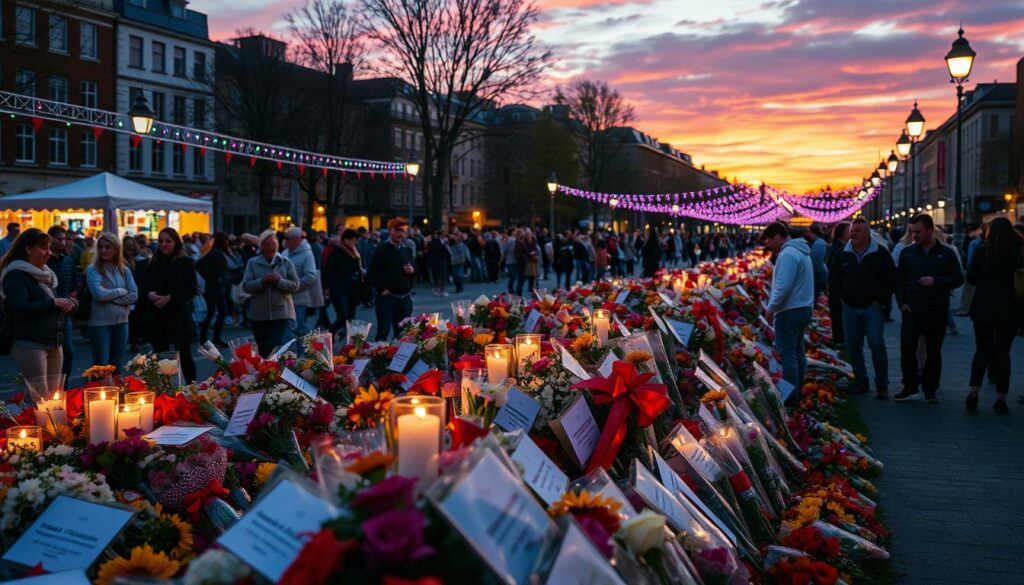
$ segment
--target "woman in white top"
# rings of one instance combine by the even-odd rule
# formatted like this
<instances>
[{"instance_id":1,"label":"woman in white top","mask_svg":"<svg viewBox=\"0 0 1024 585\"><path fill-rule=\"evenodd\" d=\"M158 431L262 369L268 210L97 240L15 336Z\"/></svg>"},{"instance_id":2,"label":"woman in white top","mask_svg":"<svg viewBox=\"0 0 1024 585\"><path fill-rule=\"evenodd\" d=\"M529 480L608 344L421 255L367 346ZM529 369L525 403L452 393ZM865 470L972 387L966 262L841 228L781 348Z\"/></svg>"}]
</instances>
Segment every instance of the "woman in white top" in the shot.
<instances>
[{"instance_id":1,"label":"woman in white top","mask_svg":"<svg viewBox=\"0 0 1024 585\"><path fill-rule=\"evenodd\" d=\"M124 360L124 354L128 341L128 326L131 307L138 301L138 292L134 278L124 259L120 240L115 234L105 233L98 238L93 261L86 271L86 279L92 299L90 316L88 321L89 335L92 346L93 365L114 365L119 373Z\"/></svg>"}]
</instances>

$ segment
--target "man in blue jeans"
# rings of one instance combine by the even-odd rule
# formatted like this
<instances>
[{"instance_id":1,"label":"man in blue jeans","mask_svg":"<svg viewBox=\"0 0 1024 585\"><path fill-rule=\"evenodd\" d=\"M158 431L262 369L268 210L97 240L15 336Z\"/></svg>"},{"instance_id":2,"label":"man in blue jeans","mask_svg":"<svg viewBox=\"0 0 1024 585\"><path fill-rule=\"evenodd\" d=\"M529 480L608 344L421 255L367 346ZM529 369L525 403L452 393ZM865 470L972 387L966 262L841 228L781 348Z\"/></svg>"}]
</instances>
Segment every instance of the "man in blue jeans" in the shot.
<instances>
[{"instance_id":1,"label":"man in blue jeans","mask_svg":"<svg viewBox=\"0 0 1024 585\"><path fill-rule=\"evenodd\" d=\"M788 226L781 222L774 222L766 227L760 237L761 242L772 252L775 259L771 290L767 306L769 316L774 315L775 340L774 347L780 356L783 369L783 379L795 388L789 397L788 402L795 403L799 398L807 366L804 344L805 329L811 324L814 296L814 278L809 246L803 238L791 239Z\"/></svg>"},{"instance_id":2,"label":"man in blue jeans","mask_svg":"<svg viewBox=\"0 0 1024 585\"><path fill-rule=\"evenodd\" d=\"M375 307L378 324L376 338L378 342L387 340L392 330L396 339L402 334L398 323L412 315L413 303L410 295L415 281L415 253L413 244L407 240L408 224L404 218L397 217L390 220L388 224L389 239L378 247L370 260L367 277L377 292Z\"/></svg>"},{"instance_id":3,"label":"man in blue jeans","mask_svg":"<svg viewBox=\"0 0 1024 585\"><path fill-rule=\"evenodd\" d=\"M850 238L841 251L836 253L829 268L829 293L841 299L845 342L849 350L855 377L854 392L869 392L863 348L865 335L871 352L875 376L876 396L880 399L888 399L888 360L884 337L885 305L894 291L896 268L889 250L872 237L867 219L857 218L851 223Z\"/></svg>"}]
</instances>

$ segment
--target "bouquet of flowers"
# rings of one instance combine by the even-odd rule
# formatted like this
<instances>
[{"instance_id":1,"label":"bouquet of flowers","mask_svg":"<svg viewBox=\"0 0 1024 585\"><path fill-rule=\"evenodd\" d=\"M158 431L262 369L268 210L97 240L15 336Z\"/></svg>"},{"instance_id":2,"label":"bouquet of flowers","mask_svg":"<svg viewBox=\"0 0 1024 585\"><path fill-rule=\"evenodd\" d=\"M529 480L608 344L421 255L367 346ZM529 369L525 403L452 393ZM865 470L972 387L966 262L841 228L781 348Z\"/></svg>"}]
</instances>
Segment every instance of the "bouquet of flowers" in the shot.
<instances>
[{"instance_id":1,"label":"bouquet of flowers","mask_svg":"<svg viewBox=\"0 0 1024 585\"><path fill-rule=\"evenodd\" d=\"M493 299L489 299L485 296L481 296L476 300L471 308L470 317L470 324L477 329L488 329L498 334L499 338L497 342L503 342L502 337L521 329L523 322L523 311L521 306L513 303L502 294Z\"/></svg>"},{"instance_id":2,"label":"bouquet of flowers","mask_svg":"<svg viewBox=\"0 0 1024 585\"><path fill-rule=\"evenodd\" d=\"M177 392L181 385L180 361L177 352L166 352L159 354L137 354L127 365L127 370L133 376L139 379L151 390L159 394L173 394Z\"/></svg>"}]
</instances>

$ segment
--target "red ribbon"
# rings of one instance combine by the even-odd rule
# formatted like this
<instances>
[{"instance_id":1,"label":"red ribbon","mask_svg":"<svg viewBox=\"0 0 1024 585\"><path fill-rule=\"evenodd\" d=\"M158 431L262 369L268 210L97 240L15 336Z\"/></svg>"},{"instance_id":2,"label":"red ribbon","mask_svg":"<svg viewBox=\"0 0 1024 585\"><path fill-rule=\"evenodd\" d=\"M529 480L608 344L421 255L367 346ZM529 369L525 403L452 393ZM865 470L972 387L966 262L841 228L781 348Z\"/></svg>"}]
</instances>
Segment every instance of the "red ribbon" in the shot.
<instances>
[{"instance_id":1,"label":"red ribbon","mask_svg":"<svg viewBox=\"0 0 1024 585\"><path fill-rule=\"evenodd\" d=\"M452 444L451 449L456 450L462 447L472 444L476 439L484 437L489 434L489 430L473 423L459 418L454 418L450 423L452 434Z\"/></svg>"},{"instance_id":2,"label":"red ribbon","mask_svg":"<svg viewBox=\"0 0 1024 585\"><path fill-rule=\"evenodd\" d=\"M628 421L631 414L636 413L636 425L640 427L648 426L669 407L671 402L667 395L667 388L664 384L649 383L654 373L639 374L633 364L616 360L613 365L611 378L595 378L577 383L571 389L591 391L594 404L611 404L611 409L593 454L585 469L586 474L598 468L609 469L616 457L626 436Z\"/></svg>"},{"instance_id":3,"label":"red ribbon","mask_svg":"<svg viewBox=\"0 0 1024 585\"><path fill-rule=\"evenodd\" d=\"M222 484L220 480L215 480L210 481L206 487L195 492L186 495L183 502L189 514L194 518L198 516L203 506L209 501L219 497L229 496L229 492Z\"/></svg>"},{"instance_id":4,"label":"red ribbon","mask_svg":"<svg viewBox=\"0 0 1024 585\"><path fill-rule=\"evenodd\" d=\"M705 318L709 325L715 333L715 362L722 362L724 358L724 336L719 319L720 314L716 306L709 301L705 300L696 303L691 306L691 314L696 318Z\"/></svg>"},{"instance_id":5,"label":"red ribbon","mask_svg":"<svg viewBox=\"0 0 1024 585\"><path fill-rule=\"evenodd\" d=\"M435 369L422 373L409 388L408 393L412 394L419 393L431 395L437 395L441 387L442 371Z\"/></svg>"}]
</instances>

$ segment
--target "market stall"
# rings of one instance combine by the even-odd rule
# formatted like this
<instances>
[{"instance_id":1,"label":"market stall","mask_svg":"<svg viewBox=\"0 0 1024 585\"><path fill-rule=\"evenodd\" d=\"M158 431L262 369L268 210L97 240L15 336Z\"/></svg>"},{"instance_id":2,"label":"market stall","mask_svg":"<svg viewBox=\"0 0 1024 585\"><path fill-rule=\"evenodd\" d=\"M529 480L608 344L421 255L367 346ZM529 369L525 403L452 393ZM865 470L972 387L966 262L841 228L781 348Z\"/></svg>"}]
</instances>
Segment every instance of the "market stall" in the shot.
<instances>
[{"instance_id":1,"label":"market stall","mask_svg":"<svg viewBox=\"0 0 1024 585\"><path fill-rule=\"evenodd\" d=\"M172 227L183 233L195 231L210 232L212 217L212 202L164 191L105 172L88 178L48 189L0 198L0 223L18 222L24 227L36 227L44 230L53 225L61 225L69 229L90 233L101 231L117 233L122 236L127 233L142 233L152 236L165 227Z\"/></svg>"}]
</instances>

